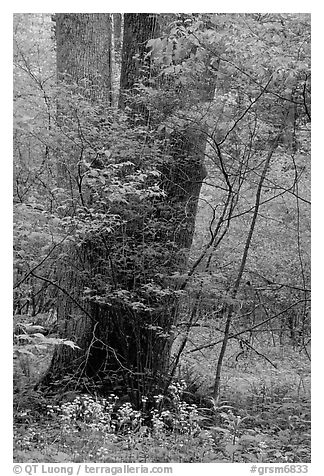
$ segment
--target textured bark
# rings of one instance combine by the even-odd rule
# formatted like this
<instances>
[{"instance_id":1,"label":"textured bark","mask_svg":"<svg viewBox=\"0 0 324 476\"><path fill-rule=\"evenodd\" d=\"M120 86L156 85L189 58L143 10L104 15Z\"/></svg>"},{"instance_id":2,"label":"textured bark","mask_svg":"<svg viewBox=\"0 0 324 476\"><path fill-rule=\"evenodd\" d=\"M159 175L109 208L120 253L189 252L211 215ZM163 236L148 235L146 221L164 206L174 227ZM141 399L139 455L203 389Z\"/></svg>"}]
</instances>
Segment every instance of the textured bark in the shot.
<instances>
[{"instance_id":1,"label":"textured bark","mask_svg":"<svg viewBox=\"0 0 324 476\"><path fill-rule=\"evenodd\" d=\"M69 246L63 251L62 256L57 265L57 286L67 292L60 292L57 302L57 311L59 327L59 337L74 341L81 349L75 349L65 346L60 346L55 349L51 365L42 383L49 384L63 377L88 375L94 365L91 350L94 343L94 332L96 324L96 317L93 313L93 306L83 300L83 293L85 288L89 283L97 267L93 260L91 244L80 248ZM80 86L80 93L92 101L97 103L110 105L111 97L111 59L110 55L111 35L111 20L109 14L87 14L80 13L76 14L55 14L57 49L57 70L58 84L66 83ZM75 178L71 180L76 173L79 154L78 149L71 148L70 164L58 161L58 182L60 187L64 187L68 193L74 193L72 182L76 182ZM60 106L58 104L58 124L62 121ZM72 110L70 121L75 120ZM65 115L70 113L65 111Z\"/></svg>"},{"instance_id":2,"label":"textured bark","mask_svg":"<svg viewBox=\"0 0 324 476\"><path fill-rule=\"evenodd\" d=\"M163 204L169 207L169 212L164 208L166 214L164 218L174 222L174 229L170 231L170 236L164 238L172 239L181 247L189 249L192 243L198 201L202 182L206 175L206 170L204 164L204 159L207 140L207 128L204 123L195 127L187 123L182 129L174 130L169 141L165 154L170 156L160 167L162 174L162 187L167 194ZM157 37L160 32L157 14L124 14L124 34L122 56L120 107L125 107L125 98L130 90L135 97L137 92L132 89L140 81L146 84L152 76L152 71L146 45L147 41ZM201 102L213 100L215 85L204 78L198 88ZM136 113L142 113L142 122L146 124L148 115L144 107L138 108L130 103ZM163 90L163 81L159 80L159 87Z\"/></svg>"},{"instance_id":3,"label":"textured bark","mask_svg":"<svg viewBox=\"0 0 324 476\"><path fill-rule=\"evenodd\" d=\"M115 42L115 47L117 52L121 53L122 43L123 22L123 17L121 13L114 13L112 14L113 20L113 31Z\"/></svg>"},{"instance_id":4,"label":"textured bark","mask_svg":"<svg viewBox=\"0 0 324 476\"><path fill-rule=\"evenodd\" d=\"M127 266L123 269L120 265L120 244L124 241L129 243L129 247L141 245L142 236L141 231L142 217L139 217L139 223L128 221L120 236L115 236L113 241L108 236L106 244L103 236L83 244L81 248L69 248L59 267L59 285L61 289L67 289L68 293L61 295L57 306L60 325L60 336L74 341L81 349L73 350L63 346L58 347L55 351L50 368L44 380L45 385L64 377L64 383L69 382L72 387L90 378L101 387L101 391L105 393L115 392L121 394L128 394L133 402L139 406L141 395L157 393L163 384L163 375L166 371L167 360L162 357L169 344L166 339L158 336L149 326L154 326L157 322L166 328L157 305L152 311L135 310L119 301L111 305L84 300L84 290L87 286L93 289L95 280L101 275L104 282L118 289L134 290L139 271L133 270L134 275L130 278L131 272ZM81 86L88 85L86 92L96 102L102 98L109 101L109 88L111 83L110 64L109 40L106 36L111 21L106 14L58 14L56 20L58 71L58 77ZM141 42L140 48L144 50L145 36L150 37L152 18L144 13L145 21L138 14L137 33L131 44ZM131 71L130 76L124 83L131 87L135 80L134 71L130 60L127 64L127 71ZM146 281L140 280L139 286ZM130 41L128 29L126 35ZM116 267L112 261L119 263ZM131 48L130 55L135 51Z\"/></svg>"},{"instance_id":5,"label":"textured bark","mask_svg":"<svg viewBox=\"0 0 324 476\"><path fill-rule=\"evenodd\" d=\"M165 159L158 167L161 173L161 187L165 193L165 197L156 204L154 215L161 224L161 233L156 235L156 243L166 248L172 243L174 248L170 250L168 258L168 271L164 282L165 286L173 286L175 290L182 285L173 280L168 279L168 275L185 272L188 262L188 257L193 238L198 201L202 182L206 175L204 164L205 149L207 141L206 124L194 125L188 123L181 128L175 129L166 140ZM153 128L157 126L151 119L144 105L139 106L132 99L136 98L136 84L141 82L145 85L152 85L148 79L155 79L147 54L146 43L149 39L154 38L159 35L159 27L156 15L144 14L125 14L124 19L124 33L120 104L122 108L126 104L132 108L137 120ZM165 339L165 344L161 348L161 338L157 349L158 339L153 337L153 355L158 361L151 369L159 370L162 375L161 384L165 391L170 381L170 354L173 337ZM179 300L175 294L164 301L156 313L155 322L167 335L177 320ZM214 82L208 83L203 82L198 86L203 88L198 94L201 101L210 101L214 95ZM163 80L158 82L162 92L164 87ZM168 223L168 228L163 227L164 223ZM155 268L160 269L157 262Z\"/></svg>"},{"instance_id":6,"label":"textured bark","mask_svg":"<svg viewBox=\"0 0 324 476\"><path fill-rule=\"evenodd\" d=\"M178 299L172 292L168 294L169 288L177 289L177 285L170 275L185 270L194 230L196 211L202 181L204 177L204 157L206 141L205 127L188 126L175 130L167 140L165 159L158 166L162 176L160 184L166 195L140 209L142 203L132 203L112 211L123 218L125 225L117 230L113 238L101 236L73 250L69 250L61 266L60 287L68 289L73 301L65 294L58 304L58 314L61 325L60 336L74 340L82 349L75 351L61 347L56 349L47 379L55 380L69 372L73 385L84 377L99 382L104 393L128 394L132 402L139 406L141 396L155 394L165 389L172 341L170 334L177 315ZM95 86L90 92L97 91L96 101L105 93L110 80L98 81L103 77L93 73L92 66L96 72L109 60L100 62L95 52L104 53L107 41L97 39L98 33L106 31L103 25L110 24L105 14L63 14L57 16L58 54L59 75L63 73L79 84L88 81ZM147 57L146 42L157 34L158 28L156 15L146 14L126 14L124 18L124 36L122 57L120 106L125 107L126 93L136 95L136 83L140 81L147 82L151 73ZM116 290L139 294L144 285L159 285L165 293L153 298L148 295L146 304L149 309L136 308L121 299L111 303L84 301L83 291L87 287L94 289L99 279ZM143 125L147 124L147 111L134 105L134 114ZM90 45L92 36L96 45L90 54ZM142 249L146 266L138 262L141 258ZM81 53L82 48L86 48L88 53ZM75 305L75 301L82 303L81 307ZM101 25L99 29L94 29L96 24ZM135 103L130 100L130 107Z\"/></svg>"},{"instance_id":7,"label":"textured bark","mask_svg":"<svg viewBox=\"0 0 324 476\"><path fill-rule=\"evenodd\" d=\"M110 104L111 100L111 21L110 14L78 13L71 14L56 14L57 63L58 80L72 81L78 84L86 86L89 96L97 100L100 99Z\"/></svg>"},{"instance_id":8,"label":"textured bark","mask_svg":"<svg viewBox=\"0 0 324 476\"><path fill-rule=\"evenodd\" d=\"M202 125L199 129L188 126L185 130L176 131L172 134L169 146L169 151L171 158L162 168L163 176L163 186L167 194L166 201L170 204L172 212L177 214L177 219L175 223L174 238L177 244L182 248L190 249L193 237L198 201L202 183L206 175L206 170L204 164L204 160L206 144L206 138L205 127Z\"/></svg>"},{"instance_id":9,"label":"textured bark","mask_svg":"<svg viewBox=\"0 0 324 476\"><path fill-rule=\"evenodd\" d=\"M139 14L124 14L124 31L122 53L122 61L120 87L120 107L124 107L127 95L125 93L133 88L136 83L140 80L144 81L149 79L151 73L150 68L150 62L146 55L147 51L146 46L147 41L157 36L158 32L158 28L157 15L147 13Z\"/></svg>"},{"instance_id":10,"label":"textured bark","mask_svg":"<svg viewBox=\"0 0 324 476\"><path fill-rule=\"evenodd\" d=\"M115 14L111 14L112 30L111 41L111 59L112 81L112 106L117 108L119 100L119 95L121 60L122 36L122 14L118 13L113 13Z\"/></svg>"}]
</instances>

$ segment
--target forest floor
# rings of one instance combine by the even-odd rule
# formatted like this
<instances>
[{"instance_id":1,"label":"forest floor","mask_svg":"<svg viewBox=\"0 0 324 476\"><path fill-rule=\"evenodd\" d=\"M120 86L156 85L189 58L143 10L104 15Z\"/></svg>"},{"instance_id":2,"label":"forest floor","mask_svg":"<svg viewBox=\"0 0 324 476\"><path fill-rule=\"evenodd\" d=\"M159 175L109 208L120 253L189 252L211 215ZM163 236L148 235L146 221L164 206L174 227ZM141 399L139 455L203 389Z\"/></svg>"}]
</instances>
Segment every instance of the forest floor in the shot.
<instances>
[{"instance_id":1,"label":"forest floor","mask_svg":"<svg viewBox=\"0 0 324 476\"><path fill-rule=\"evenodd\" d=\"M151 416L151 420L148 424L145 412L134 411L128 403L116 405L116 399L103 401L87 395L66 394L58 401L57 397L49 398L24 386L15 396L14 423L14 462L98 462L112 463L119 462L132 463L231 462L310 463L310 369L303 356L290 348L278 346L267 350L277 368L249 353L240 360L229 355L224 365L222 377L222 399L218 406L206 405L206 400L199 402L197 395L207 395L211 380L212 364L209 371L206 362L188 353L183 365L182 377L187 383L187 388L194 386L196 393L195 403L189 402L185 391L180 398L179 388L175 387L174 405L168 409L157 407Z\"/></svg>"}]
</instances>

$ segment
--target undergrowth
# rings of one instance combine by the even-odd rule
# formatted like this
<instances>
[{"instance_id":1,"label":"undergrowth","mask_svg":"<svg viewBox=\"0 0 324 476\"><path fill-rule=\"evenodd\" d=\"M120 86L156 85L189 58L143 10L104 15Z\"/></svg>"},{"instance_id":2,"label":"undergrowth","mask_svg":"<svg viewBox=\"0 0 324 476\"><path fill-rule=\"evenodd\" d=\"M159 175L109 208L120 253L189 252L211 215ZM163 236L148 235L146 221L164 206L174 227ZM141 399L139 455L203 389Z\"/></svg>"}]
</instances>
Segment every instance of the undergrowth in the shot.
<instances>
[{"instance_id":1,"label":"undergrowth","mask_svg":"<svg viewBox=\"0 0 324 476\"><path fill-rule=\"evenodd\" d=\"M188 402L186 385L183 381L172 384L167 398L156 394L153 403L143 396L141 409L137 410L113 394L105 398L82 394L68 393L65 400L58 403L34 392L26 392L25 399L15 408L14 460L18 462L188 462L253 462L290 463L310 461L310 411L307 398L284 397L282 401L268 399L261 404L241 405L224 402L217 407L211 398L210 405L203 406Z\"/></svg>"}]
</instances>

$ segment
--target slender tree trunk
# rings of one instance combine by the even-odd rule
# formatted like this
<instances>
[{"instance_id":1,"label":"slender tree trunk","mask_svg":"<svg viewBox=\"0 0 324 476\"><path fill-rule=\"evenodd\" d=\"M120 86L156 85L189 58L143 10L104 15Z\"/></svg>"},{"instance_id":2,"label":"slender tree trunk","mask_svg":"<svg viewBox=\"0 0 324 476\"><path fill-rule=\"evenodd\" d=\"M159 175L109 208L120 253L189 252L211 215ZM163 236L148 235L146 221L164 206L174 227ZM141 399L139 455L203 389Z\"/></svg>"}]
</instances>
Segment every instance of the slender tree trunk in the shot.
<instances>
[{"instance_id":1,"label":"slender tree trunk","mask_svg":"<svg viewBox=\"0 0 324 476\"><path fill-rule=\"evenodd\" d=\"M237 295L241 282L247 259L255 227L259 212L263 184L267 174L271 159L278 145L279 140L281 136L281 131L276 137L267 156L262 172L256 194L254 210L248 234L246 240L240 265L231 295L232 300L234 301ZM223 342L221 348L217 364L214 386L213 393L213 397L217 403L219 399L220 391L220 383L222 366L229 338L233 315L235 308L232 302L227 308Z\"/></svg>"},{"instance_id":2,"label":"slender tree trunk","mask_svg":"<svg viewBox=\"0 0 324 476\"><path fill-rule=\"evenodd\" d=\"M121 72L121 61L122 39L123 22L122 21L122 14L118 13L111 14L112 28L111 54L112 74L112 106L117 108L119 101L119 91Z\"/></svg>"}]
</instances>

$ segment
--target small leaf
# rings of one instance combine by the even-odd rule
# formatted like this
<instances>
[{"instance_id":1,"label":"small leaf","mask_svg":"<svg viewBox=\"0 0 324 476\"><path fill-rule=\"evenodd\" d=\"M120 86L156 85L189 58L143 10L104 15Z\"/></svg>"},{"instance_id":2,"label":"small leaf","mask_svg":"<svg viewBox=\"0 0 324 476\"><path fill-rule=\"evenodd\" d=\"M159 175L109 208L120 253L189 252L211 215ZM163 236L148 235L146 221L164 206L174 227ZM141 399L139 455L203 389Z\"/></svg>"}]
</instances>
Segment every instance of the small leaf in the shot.
<instances>
[{"instance_id":1,"label":"small leaf","mask_svg":"<svg viewBox=\"0 0 324 476\"><path fill-rule=\"evenodd\" d=\"M232 456L237 450L240 446L239 445L228 443L225 447L226 452L230 455Z\"/></svg>"},{"instance_id":2,"label":"small leaf","mask_svg":"<svg viewBox=\"0 0 324 476\"><path fill-rule=\"evenodd\" d=\"M68 346L72 348L73 349L81 349L81 347L80 347L73 342L74 341L65 340L61 343Z\"/></svg>"}]
</instances>

